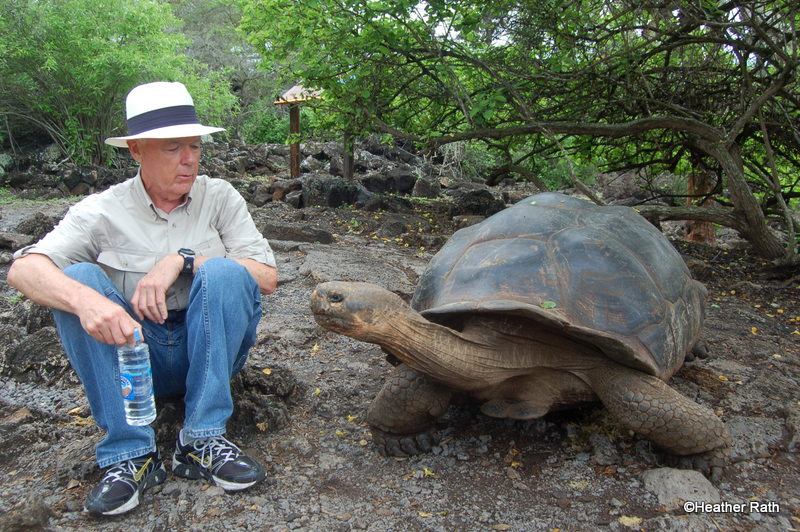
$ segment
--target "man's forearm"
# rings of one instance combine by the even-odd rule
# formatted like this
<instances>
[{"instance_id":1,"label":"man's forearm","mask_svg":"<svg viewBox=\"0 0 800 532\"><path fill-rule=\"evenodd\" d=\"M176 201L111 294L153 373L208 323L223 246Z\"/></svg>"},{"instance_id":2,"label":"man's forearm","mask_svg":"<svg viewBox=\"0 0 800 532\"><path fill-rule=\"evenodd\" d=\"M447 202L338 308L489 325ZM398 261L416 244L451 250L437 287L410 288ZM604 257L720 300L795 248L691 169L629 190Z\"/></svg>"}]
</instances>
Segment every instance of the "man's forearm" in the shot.
<instances>
[{"instance_id":1,"label":"man's forearm","mask_svg":"<svg viewBox=\"0 0 800 532\"><path fill-rule=\"evenodd\" d=\"M94 295L103 296L89 287L72 279L63 273L47 255L33 253L15 260L8 272L7 282L31 300L40 305L72 313L76 312L78 302L82 301L86 304Z\"/></svg>"}]
</instances>

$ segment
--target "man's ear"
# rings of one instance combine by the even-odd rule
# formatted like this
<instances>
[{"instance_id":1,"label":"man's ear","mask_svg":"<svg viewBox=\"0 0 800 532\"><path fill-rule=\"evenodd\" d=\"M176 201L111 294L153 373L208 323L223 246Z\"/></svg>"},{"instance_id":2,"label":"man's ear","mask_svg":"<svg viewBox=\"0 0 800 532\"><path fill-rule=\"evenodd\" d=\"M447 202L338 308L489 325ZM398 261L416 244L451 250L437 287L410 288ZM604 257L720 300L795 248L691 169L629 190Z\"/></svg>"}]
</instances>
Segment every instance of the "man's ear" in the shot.
<instances>
[{"instance_id":1,"label":"man's ear","mask_svg":"<svg viewBox=\"0 0 800 532\"><path fill-rule=\"evenodd\" d=\"M126 142L131 155L137 162L141 163L142 157L142 150L141 141L136 139L131 140L127 140Z\"/></svg>"}]
</instances>

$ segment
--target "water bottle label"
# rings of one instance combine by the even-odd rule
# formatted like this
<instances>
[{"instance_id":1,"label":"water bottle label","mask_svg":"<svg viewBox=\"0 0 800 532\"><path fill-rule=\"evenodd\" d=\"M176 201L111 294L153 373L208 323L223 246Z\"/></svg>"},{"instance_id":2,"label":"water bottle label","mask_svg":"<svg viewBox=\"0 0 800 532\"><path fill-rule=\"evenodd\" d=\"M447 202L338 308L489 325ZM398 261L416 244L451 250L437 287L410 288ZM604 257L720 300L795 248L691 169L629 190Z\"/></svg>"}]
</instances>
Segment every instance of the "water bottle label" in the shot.
<instances>
[{"instance_id":1,"label":"water bottle label","mask_svg":"<svg viewBox=\"0 0 800 532\"><path fill-rule=\"evenodd\" d=\"M121 392L124 399L129 400L135 400L135 391L133 383L133 375L120 374L121 388Z\"/></svg>"}]
</instances>

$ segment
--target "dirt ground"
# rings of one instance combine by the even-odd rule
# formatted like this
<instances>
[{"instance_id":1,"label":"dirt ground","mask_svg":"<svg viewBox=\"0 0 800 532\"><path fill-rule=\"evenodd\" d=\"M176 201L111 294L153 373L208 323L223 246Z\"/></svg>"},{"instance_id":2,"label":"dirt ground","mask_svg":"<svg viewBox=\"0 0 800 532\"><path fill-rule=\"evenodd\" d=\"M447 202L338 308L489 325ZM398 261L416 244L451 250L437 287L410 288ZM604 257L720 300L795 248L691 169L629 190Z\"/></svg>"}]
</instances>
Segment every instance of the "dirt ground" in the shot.
<instances>
[{"instance_id":1,"label":"dirt ground","mask_svg":"<svg viewBox=\"0 0 800 532\"><path fill-rule=\"evenodd\" d=\"M269 480L250 491L234 494L169 475L166 483L146 493L142 506L127 516L94 520L81 511L85 494L100 478L91 456L100 437L78 385L66 370L50 383L0 377L0 530L299 530L303 531L388 530L474 531L597 530L800 530L800 287L797 276L772 277L765 263L744 250L675 243L709 291L705 335L712 356L686 363L670 383L683 394L716 410L734 436L733 461L717 485L686 484L657 448L620 427L598 404L523 422L487 418L471 405L452 406L442 422L444 441L430 454L401 459L381 457L372 445L363 415L391 369L379 348L330 333L316 325L308 306L310 292L318 282L337 279L375 281L408 298L427 262L455 226L436 206L426 205L416 213L418 230L395 237L380 236L386 215L343 209L256 209L254 216L310 225L336 234L332 244L286 242L271 237L282 279L276 293L266 298L258 345L252 349L246 378L237 384L237 414L229 429L232 438L268 464ZM688 490L688 501L716 501L720 506L696 511L659 492L647 475L659 469ZM170 456L181 412L173 404L161 405L157 438L163 455ZM3 319L15 324L28 307L3 282ZM22 215L3 211L4 224Z\"/></svg>"}]
</instances>

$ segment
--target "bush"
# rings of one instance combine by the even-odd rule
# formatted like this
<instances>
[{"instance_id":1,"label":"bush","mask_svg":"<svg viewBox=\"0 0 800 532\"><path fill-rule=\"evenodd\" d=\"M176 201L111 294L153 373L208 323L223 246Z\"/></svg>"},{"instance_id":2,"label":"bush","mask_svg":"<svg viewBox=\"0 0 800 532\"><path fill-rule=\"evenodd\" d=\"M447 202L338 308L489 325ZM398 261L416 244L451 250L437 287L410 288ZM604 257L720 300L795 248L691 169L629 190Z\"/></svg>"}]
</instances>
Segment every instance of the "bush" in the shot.
<instances>
[{"instance_id":1,"label":"bush","mask_svg":"<svg viewBox=\"0 0 800 532\"><path fill-rule=\"evenodd\" d=\"M0 47L0 114L23 120L44 132L76 163L106 163L114 154L103 142L105 138L124 131L124 102L127 92L137 84L159 80L184 82L195 97L199 115L205 119L229 116L236 103L225 81L204 71L201 65L191 61L182 53L187 41L176 30L180 23L173 17L169 4L156 0L103 0L62 0L51 2L35 0L6 0L0 4L0 33L3 37Z\"/></svg>"},{"instance_id":2,"label":"bush","mask_svg":"<svg viewBox=\"0 0 800 532\"><path fill-rule=\"evenodd\" d=\"M270 102L262 102L252 106L257 109L243 113L240 132L242 138L247 144L270 143L285 143L289 134L289 118L288 113L283 112Z\"/></svg>"}]
</instances>

